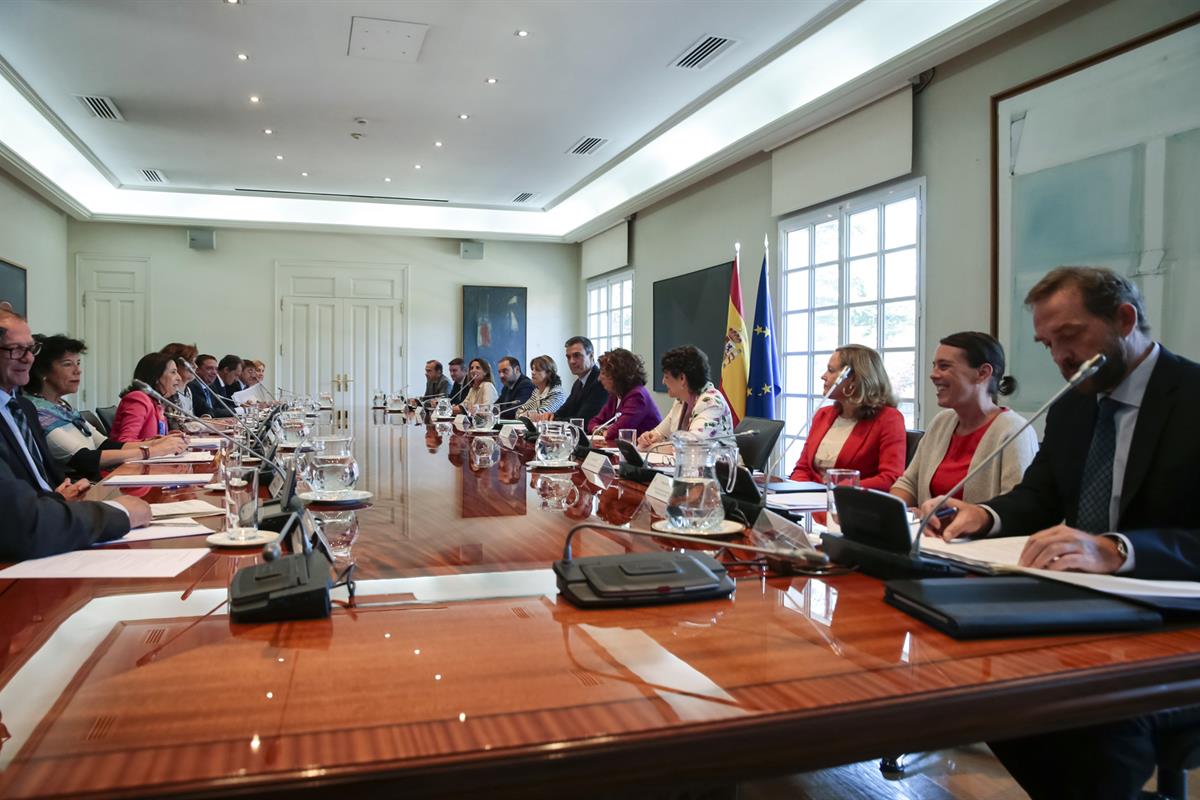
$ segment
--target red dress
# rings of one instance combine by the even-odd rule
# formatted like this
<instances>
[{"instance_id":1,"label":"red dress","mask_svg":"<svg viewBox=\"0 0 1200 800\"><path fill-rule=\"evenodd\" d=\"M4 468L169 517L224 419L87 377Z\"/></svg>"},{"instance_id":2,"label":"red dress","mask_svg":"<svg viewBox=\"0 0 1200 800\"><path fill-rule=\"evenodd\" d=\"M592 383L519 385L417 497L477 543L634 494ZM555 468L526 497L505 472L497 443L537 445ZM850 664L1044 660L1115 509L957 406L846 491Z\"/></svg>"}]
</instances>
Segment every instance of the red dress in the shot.
<instances>
[{"instance_id":1,"label":"red dress","mask_svg":"<svg viewBox=\"0 0 1200 800\"><path fill-rule=\"evenodd\" d=\"M905 469L906 437L904 417L895 407L883 407L873 418L858 420L838 455L834 467L840 469L857 469L860 474L860 486L887 492ZM823 477L813 464L815 453L822 440L840 413L836 404L820 409L814 416L802 453L791 475L792 480L822 482Z\"/></svg>"},{"instance_id":2,"label":"red dress","mask_svg":"<svg viewBox=\"0 0 1200 800\"><path fill-rule=\"evenodd\" d=\"M929 489L932 497L942 496L967 475L971 462L980 442L997 415L986 422L983 426L969 434L963 435L953 435L943 458L930 480ZM958 499L962 500L962 489L953 496Z\"/></svg>"}]
</instances>

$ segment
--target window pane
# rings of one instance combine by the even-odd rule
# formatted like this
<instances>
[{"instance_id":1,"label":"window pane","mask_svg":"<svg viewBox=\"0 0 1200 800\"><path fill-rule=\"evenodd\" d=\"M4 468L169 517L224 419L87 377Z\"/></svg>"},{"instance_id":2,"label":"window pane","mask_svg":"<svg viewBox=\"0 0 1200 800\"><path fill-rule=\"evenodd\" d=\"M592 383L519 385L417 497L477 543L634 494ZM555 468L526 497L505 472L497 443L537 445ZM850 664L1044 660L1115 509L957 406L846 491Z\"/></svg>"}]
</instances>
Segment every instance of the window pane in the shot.
<instances>
[{"instance_id":1,"label":"window pane","mask_svg":"<svg viewBox=\"0 0 1200 800\"><path fill-rule=\"evenodd\" d=\"M917 289L916 250L914 248L891 253L886 255L884 268L885 276L885 297L890 298L898 297L915 296Z\"/></svg>"},{"instance_id":2,"label":"window pane","mask_svg":"<svg viewBox=\"0 0 1200 800\"><path fill-rule=\"evenodd\" d=\"M806 397L789 397L785 398L784 410L785 428L786 433L793 436L797 434L807 421L808 415L807 409L808 401Z\"/></svg>"},{"instance_id":3,"label":"window pane","mask_svg":"<svg viewBox=\"0 0 1200 800\"><path fill-rule=\"evenodd\" d=\"M831 350L839 345L839 335L838 312L835 308L826 311L814 312L813 346L818 349Z\"/></svg>"},{"instance_id":4,"label":"window pane","mask_svg":"<svg viewBox=\"0 0 1200 800\"><path fill-rule=\"evenodd\" d=\"M631 349L632 344L631 339L631 335L626 335L622 337L622 342L621 346L627 349Z\"/></svg>"},{"instance_id":5,"label":"window pane","mask_svg":"<svg viewBox=\"0 0 1200 800\"><path fill-rule=\"evenodd\" d=\"M601 290L593 288L594 289L589 289L588 296L589 303L588 308L589 313L593 313L599 310L599 295Z\"/></svg>"},{"instance_id":6,"label":"window pane","mask_svg":"<svg viewBox=\"0 0 1200 800\"><path fill-rule=\"evenodd\" d=\"M884 309L884 347L914 347L916 342L916 305L914 300L885 303Z\"/></svg>"},{"instance_id":7,"label":"window pane","mask_svg":"<svg viewBox=\"0 0 1200 800\"><path fill-rule=\"evenodd\" d=\"M621 329L623 334L631 334L632 324L632 309L626 306L622 312L622 325Z\"/></svg>"},{"instance_id":8,"label":"window pane","mask_svg":"<svg viewBox=\"0 0 1200 800\"><path fill-rule=\"evenodd\" d=\"M849 245L851 257L878 252L878 210L873 208L851 215L849 221L850 240Z\"/></svg>"},{"instance_id":9,"label":"window pane","mask_svg":"<svg viewBox=\"0 0 1200 800\"><path fill-rule=\"evenodd\" d=\"M840 294L839 287L839 272L837 264L816 269L814 274L815 282L813 307L836 305L839 301Z\"/></svg>"},{"instance_id":10,"label":"window pane","mask_svg":"<svg viewBox=\"0 0 1200 800\"><path fill-rule=\"evenodd\" d=\"M824 394L824 389L822 377L827 368L831 353L827 352L813 355L813 374L812 393L817 396Z\"/></svg>"},{"instance_id":11,"label":"window pane","mask_svg":"<svg viewBox=\"0 0 1200 800\"><path fill-rule=\"evenodd\" d=\"M903 351L890 351L883 354L884 365L892 385L893 390L898 398L911 398L915 396L915 351L907 350Z\"/></svg>"},{"instance_id":12,"label":"window pane","mask_svg":"<svg viewBox=\"0 0 1200 800\"><path fill-rule=\"evenodd\" d=\"M609 332L608 325L608 314L602 314L597 316L597 332L600 337L607 337Z\"/></svg>"},{"instance_id":13,"label":"window pane","mask_svg":"<svg viewBox=\"0 0 1200 800\"><path fill-rule=\"evenodd\" d=\"M598 323L596 315L588 315L588 337L594 340L597 338L599 332L598 329Z\"/></svg>"},{"instance_id":14,"label":"window pane","mask_svg":"<svg viewBox=\"0 0 1200 800\"><path fill-rule=\"evenodd\" d=\"M916 198L911 198L890 204L885 207L885 248L890 249L915 244L917 231Z\"/></svg>"},{"instance_id":15,"label":"window pane","mask_svg":"<svg viewBox=\"0 0 1200 800\"><path fill-rule=\"evenodd\" d=\"M915 417L915 407L913 402L903 402L899 404L898 409L904 416L906 428L912 430L917 429Z\"/></svg>"},{"instance_id":16,"label":"window pane","mask_svg":"<svg viewBox=\"0 0 1200 800\"><path fill-rule=\"evenodd\" d=\"M878 345L877 335L878 331L877 320L878 314L877 305L870 305L849 307L848 312L849 333L848 338L849 343L860 344L874 348Z\"/></svg>"},{"instance_id":17,"label":"window pane","mask_svg":"<svg viewBox=\"0 0 1200 800\"><path fill-rule=\"evenodd\" d=\"M803 448L804 440L798 438L788 439L783 458L780 465L780 469L785 475L789 474L794 464L798 461Z\"/></svg>"},{"instance_id":18,"label":"window pane","mask_svg":"<svg viewBox=\"0 0 1200 800\"><path fill-rule=\"evenodd\" d=\"M786 383L785 392L791 394L798 394L807 392L807 379L810 360L807 356L786 356L785 361Z\"/></svg>"},{"instance_id":19,"label":"window pane","mask_svg":"<svg viewBox=\"0 0 1200 800\"><path fill-rule=\"evenodd\" d=\"M849 302L877 300L878 295L878 263L876 255L858 259L850 261L849 278Z\"/></svg>"},{"instance_id":20,"label":"window pane","mask_svg":"<svg viewBox=\"0 0 1200 800\"><path fill-rule=\"evenodd\" d=\"M809 228L805 228L788 232L787 237L787 269L809 266Z\"/></svg>"},{"instance_id":21,"label":"window pane","mask_svg":"<svg viewBox=\"0 0 1200 800\"><path fill-rule=\"evenodd\" d=\"M622 312L619 308L610 312L610 332L614 335L624 332L622 326Z\"/></svg>"},{"instance_id":22,"label":"window pane","mask_svg":"<svg viewBox=\"0 0 1200 800\"><path fill-rule=\"evenodd\" d=\"M815 263L819 264L834 261L839 258L839 223L836 218L815 227Z\"/></svg>"},{"instance_id":23,"label":"window pane","mask_svg":"<svg viewBox=\"0 0 1200 800\"><path fill-rule=\"evenodd\" d=\"M789 314L785 317L786 337L786 352L799 352L808 350L808 313L799 313L797 314Z\"/></svg>"},{"instance_id":24,"label":"window pane","mask_svg":"<svg viewBox=\"0 0 1200 800\"><path fill-rule=\"evenodd\" d=\"M623 280L623 296L622 305L631 306L633 301L633 283L632 279Z\"/></svg>"},{"instance_id":25,"label":"window pane","mask_svg":"<svg viewBox=\"0 0 1200 800\"><path fill-rule=\"evenodd\" d=\"M808 289L810 270L800 270L786 274L786 290L785 301L787 310L809 309L809 294Z\"/></svg>"}]
</instances>

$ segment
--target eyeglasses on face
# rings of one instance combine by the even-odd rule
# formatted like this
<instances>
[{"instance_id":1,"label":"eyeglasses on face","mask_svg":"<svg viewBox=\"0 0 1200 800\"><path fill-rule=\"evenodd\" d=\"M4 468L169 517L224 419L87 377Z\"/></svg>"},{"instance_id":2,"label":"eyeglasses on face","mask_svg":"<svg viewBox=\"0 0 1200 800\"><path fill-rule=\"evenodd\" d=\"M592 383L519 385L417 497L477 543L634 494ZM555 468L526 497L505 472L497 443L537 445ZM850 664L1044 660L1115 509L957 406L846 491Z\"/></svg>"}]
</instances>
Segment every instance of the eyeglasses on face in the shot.
<instances>
[{"instance_id":1,"label":"eyeglasses on face","mask_svg":"<svg viewBox=\"0 0 1200 800\"><path fill-rule=\"evenodd\" d=\"M14 360L23 358L27 355L37 356L41 351L43 347L41 343L36 343L27 346L21 345L16 345L0 347L0 351L7 353L9 358Z\"/></svg>"}]
</instances>

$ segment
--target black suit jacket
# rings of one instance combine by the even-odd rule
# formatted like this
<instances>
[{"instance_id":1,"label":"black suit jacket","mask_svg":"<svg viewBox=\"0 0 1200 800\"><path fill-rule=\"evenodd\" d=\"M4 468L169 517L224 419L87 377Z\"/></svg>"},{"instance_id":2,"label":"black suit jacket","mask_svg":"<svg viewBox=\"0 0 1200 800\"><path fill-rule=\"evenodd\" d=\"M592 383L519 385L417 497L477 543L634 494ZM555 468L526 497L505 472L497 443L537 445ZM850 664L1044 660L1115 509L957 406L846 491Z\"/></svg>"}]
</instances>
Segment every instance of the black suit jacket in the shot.
<instances>
[{"instance_id":1,"label":"black suit jacket","mask_svg":"<svg viewBox=\"0 0 1200 800\"><path fill-rule=\"evenodd\" d=\"M1127 536L1134 548L1134 578L1200 580L1200 516L1192 502L1197 493L1195 460L1200 452L1200 417L1195 406L1200 394L1200 366L1160 347L1159 357L1151 376L1138 414L1124 476L1117 530ZM1063 522L1074 528L1083 469L1097 415L1096 397L1073 392L1062 398L1048 413L1043 444L1019 484L1006 494L986 502L1000 515L1002 535L1027 535Z\"/></svg>"},{"instance_id":2,"label":"black suit jacket","mask_svg":"<svg viewBox=\"0 0 1200 800\"><path fill-rule=\"evenodd\" d=\"M497 402L501 408L501 418L508 419L514 419L518 407L528 401L535 389L534 384L527 376L521 375L512 387L505 385L498 398Z\"/></svg>"},{"instance_id":3,"label":"black suit jacket","mask_svg":"<svg viewBox=\"0 0 1200 800\"><path fill-rule=\"evenodd\" d=\"M38 419L36 408L26 397L17 395L17 398L38 447L47 475L46 479L52 489L58 486L64 479L65 475L60 465L51 457L45 434ZM3 444L3 458L14 476L27 482L36 489L39 488L37 477L22 451L15 434L4 421L0 419L0 440Z\"/></svg>"},{"instance_id":4,"label":"black suit jacket","mask_svg":"<svg viewBox=\"0 0 1200 800\"><path fill-rule=\"evenodd\" d=\"M463 402L471 386L466 381L454 382L448 391L448 396L452 405L461 405Z\"/></svg>"},{"instance_id":5,"label":"black suit jacket","mask_svg":"<svg viewBox=\"0 0 1200 800\"><path fill-rule=\"evenodd\" d=\"M586 421L597 415L608 401L609 395L599 380L599 366L594 366L588 374L586 390L582 378L576 380L566 401L555 414L555 420L568 420L574 418L582 418Z\"/></svg>"},{"instance_id":6,"label":"black suit jacket","mask_svg":"<svg viewBox=\"0 0 1200 800\"><path fill-rule=\"evenodd\" d=\"M233 412L220 401L218 393L210 386L202 382L198 377L189 382L193 401L193 413L197 416L203 416L207 415L216 418L233 416Z\"/></svg>"}]
</instances>

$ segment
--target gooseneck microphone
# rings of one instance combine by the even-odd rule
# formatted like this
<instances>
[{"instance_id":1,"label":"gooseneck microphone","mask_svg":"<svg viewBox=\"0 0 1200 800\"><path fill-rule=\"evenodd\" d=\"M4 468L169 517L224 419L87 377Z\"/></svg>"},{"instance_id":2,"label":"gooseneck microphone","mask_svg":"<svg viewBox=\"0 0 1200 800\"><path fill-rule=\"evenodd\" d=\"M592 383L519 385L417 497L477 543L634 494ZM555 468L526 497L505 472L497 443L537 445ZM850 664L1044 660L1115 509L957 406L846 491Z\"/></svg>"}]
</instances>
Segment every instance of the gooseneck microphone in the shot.
<instances>
[{"instance_id":1,"label":"gooseneck microphone","mask_svg":"<svg viewBox=\"0 0 1200 800\"><path fill-rule=\"evenodd\" d=\"M286 475L283 469L273 460L268 458L262 453L236 440L203 419L184 409L166 398L158 391L143 381L133 379L133 386L159 402L171 408L184 417L199 424L210 432L232 444L240 450L259 459L286 480Z\"/></svg>"},{"instance_id":2,"label":"gooseneck microphone","mask_svg":"<svg viewBox=\"0 0 1200 800\"><path fill-rule=\"evenodd\" d=\"M1050 407L1068 392L1093 375L1107 362L1107 357L1099 352L1082 364L1063 387L1057 392L1019 428L1007 436L977 465L968 471L966 475L946 493L938 503L922 519L912 546L911 555L915 557L920 553L920 542L929 523L948 502L970 479L1002 453L1005 448L1014 441L1028 428L1048 411Z\"/></svg>"}]
</instances>

